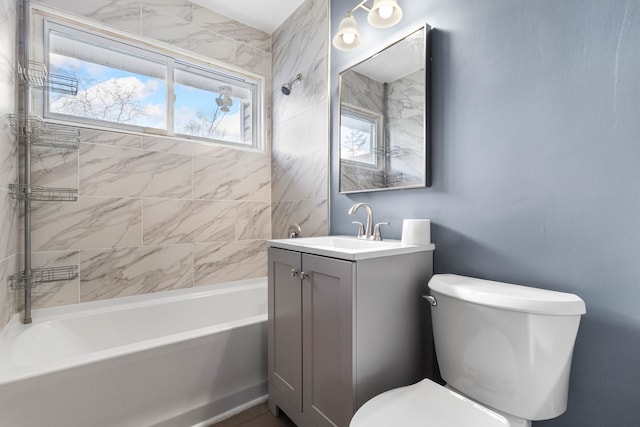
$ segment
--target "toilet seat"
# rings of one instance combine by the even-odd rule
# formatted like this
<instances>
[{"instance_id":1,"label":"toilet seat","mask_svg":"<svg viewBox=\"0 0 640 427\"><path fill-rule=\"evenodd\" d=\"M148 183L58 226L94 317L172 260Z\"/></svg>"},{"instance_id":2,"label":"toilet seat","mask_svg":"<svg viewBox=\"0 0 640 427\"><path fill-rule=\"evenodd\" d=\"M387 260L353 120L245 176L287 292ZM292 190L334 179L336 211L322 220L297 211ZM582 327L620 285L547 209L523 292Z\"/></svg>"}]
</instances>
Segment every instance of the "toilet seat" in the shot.
<instances>
[{"instance_id":1,"label":"toilet seat","mask_svg":"<svg viewBox=\"0 0 640 427\"><path fill-rule=\"evenodd\" d=\"M391 426L408 427L509 427L510 423L502 416L457 393L442 386L428 379L425 379L415 384L387 391L373 398L364 404L356 413L350 423L350 427L387 427Z\"/></svg>"}]
</instances>

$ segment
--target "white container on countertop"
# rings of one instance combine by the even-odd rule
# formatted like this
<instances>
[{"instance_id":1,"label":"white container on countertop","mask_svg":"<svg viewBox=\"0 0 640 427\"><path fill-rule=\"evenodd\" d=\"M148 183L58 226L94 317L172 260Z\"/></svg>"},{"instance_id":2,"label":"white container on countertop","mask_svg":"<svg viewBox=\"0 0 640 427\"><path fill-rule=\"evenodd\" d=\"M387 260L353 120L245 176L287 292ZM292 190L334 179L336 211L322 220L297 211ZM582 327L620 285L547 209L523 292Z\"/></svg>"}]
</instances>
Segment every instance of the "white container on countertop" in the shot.
<instances>
[{"instance_id":1,"label":"white container on countertop","mask_svg":"<svg viewBox=\"0 0 640 427\"><path fill-rule=\"evenodd\" d=\"M430 219L403 219L402 237L401 240L402 244L415 245L427 245L431 243L430 232Z\"/></svg>"}]
</instances>

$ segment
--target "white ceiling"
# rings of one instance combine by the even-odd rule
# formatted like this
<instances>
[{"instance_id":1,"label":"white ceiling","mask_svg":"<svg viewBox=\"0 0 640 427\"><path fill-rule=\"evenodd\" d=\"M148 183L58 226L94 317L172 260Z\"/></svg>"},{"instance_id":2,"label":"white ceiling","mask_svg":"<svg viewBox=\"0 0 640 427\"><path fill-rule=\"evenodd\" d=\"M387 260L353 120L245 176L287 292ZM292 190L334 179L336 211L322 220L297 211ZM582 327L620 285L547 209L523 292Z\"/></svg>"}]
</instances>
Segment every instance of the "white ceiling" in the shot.
<instances>
[{"instance_id":1,"label":"white ceiling","mask_svg":"<svg viewBox=\"0 0 640 427\"><path fill-rule=\"evenodd\" d=\"M190 0L191 2L265 32L269 34L273 33L297 8L304 0Z\"/></svg>"}]
</instances>

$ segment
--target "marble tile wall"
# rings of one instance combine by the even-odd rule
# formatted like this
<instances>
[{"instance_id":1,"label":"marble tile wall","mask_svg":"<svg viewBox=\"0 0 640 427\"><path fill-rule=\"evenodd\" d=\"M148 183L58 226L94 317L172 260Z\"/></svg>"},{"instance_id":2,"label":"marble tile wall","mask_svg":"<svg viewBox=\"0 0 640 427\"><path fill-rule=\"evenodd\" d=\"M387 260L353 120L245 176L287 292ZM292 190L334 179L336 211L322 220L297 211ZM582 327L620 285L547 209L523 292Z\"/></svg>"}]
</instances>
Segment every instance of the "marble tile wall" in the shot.
<instances>
[{"instance_id":1,"label":"marble tile wall","mask_svg":"<svg viewBox=\"0 0 640 427\"><path fill-rule=\"evenodd\" d=\"M16 310L15 292L8 289L7 278L17 270L18 203L9 196L8 184L18 182L18 148L5 115L15 112L15 60L16 4L15 0L0 0L0 168L0 312L0 329L5 325L9 318Z\"/></svg>"},{"instance_id":2,"label":"marble tile wall","mask_svg":"<svg viewBox=\"0 0 640 427\"><path fill-rule=\"evenodd\" d=\"M362 191L362 189L383 188L388 184L383 170L379 169L366 168L351 164L341 164L340 169L340 187L341 191L349 192L350 191Z\"/></svg>"},{"instance_id":3,"label":"marble tile wall","mask_svg":"<svg viewBox=\"0 0 640 427\"><path fill-rule=\"evenodd\" d=\"M351 70L342 74L341 95L341 102L367 110L384 116L385 112L384 99L384 93L385 89L383 83L379 82L353 70ZM341 191L356 191L364 189L377 188L382 188L386 187L384 170L361 167L351 164L342 164L340 167L340 187Z\"/></svg>"},{"instance_id":4,"label":"marble tile wall","mask_svg":"<svg viewBox=\"0 0 640 427\"><path fill-rule=\"evenodd\" d=\"M271 71L271 35L184 0L94 0L83 2L75 0L39 0L38 3L70 13L92 19L126 32L137 35L142 35L200 55L265 76L270 83Z\"/></svg>"},{"instance_id":5,"label":"marble tile wall","mask_svg":"<svg viewBox=\"0 0 640 427\"><path fill-rule=\"evenodd\" d=\"M39 147L32 147L37 159L32 165L35 184L47 186L76 184L70 186L79 189L78 202L34 202L32 217L32 244L34 251L34 267L79 264L79 278L68 283L43 284L34 291L34 307L75 303L237 280L266 275L266 240L271 237L271 204L269 191L270 183L269 153L258 153L171 139L159 139L113 132L81 129L81 147L76 151ZM41 160L58 158L55 168L51 162ZM247 176L247 169L255 172ZM188 154L193 144L193 154Z\"/></svg>"},{"instance_id":6,"label":"marble tile wall","mask_svg":"<svg viewBox=\"0 0 640 427\"><path fill-rule=\"evenodd\" d=\"M290 224L299 223L303 236L326 235L329 230L328 207L328 108L328 83L329 4L328 0L307 0L272 34L273 80L273 137L272 160L272 230L274 238L286 238ZM289 96L282 95L280 87L298 73L302 73L303 79L301 83L294 86Z\"/></svg>"},{"instance_id":7,"label":"marble tile wall","mask_svg":"<svg viewBox=\"0 0 640 427\"><path fill-rule=\"evenodd\" d=\"M422 183L425 157L423 140L425 132L424 115L424 70L419 70L389 84L388 89L388 104L387 108L388 118L389 134L393 136L390 141L390 163L389 178L387 185L391 187L397 186L416 185Z\"/></svg>"},{"instance_id":8,"label":"marble tile wall","mask_svg":"<svg viewBox=\"0 0 640 427\"><path fill-rule=\"evenodd\" d=\"M384 98L384 84L378 81L364 75L353 70L350 70L342 74L341 102L362 108L372 112L385 115Z\"/></svg>"},{"instance_id":9,"label":"marble tile wall","mask_svg":"<svg viewBox=\"0 0 640 427\"><path fill-rule=\"evenodd\" d=\"M79 279L39 287L34 290L34 307L60 305L266 275L266 239L285 235L290 222L299 222L305 235L327 234L328 220L328 0L308 0L271 36L210 11L180 0L153 0L145 3L123 0L77 2L69 0L43 0L45 5L96 20L124 31L150 37L265 76L267 83L267 153L259 153L186 142L178 139L150 137L82 128L80 151L39 148L34 150L33 177L35 184L79 188L78 202L52 205L46 203L34 204L33 258L35 267L80 264ZM289 97L282 97L279 87L300 71L305 77ZM19 264L14 253L0 262L0 275ZM278 136L271 152L271 129Z\"/></svg>"},{"instance_id":10,"label":"marble tile wall","mask_svg":"<svg viewBox=\"0 0 640 427\"><path fill-rule=\"evenodd\" d=\"M76 280L41 285L33 290L34 308L60 305L237 280L267 275L266 240L271 237L271 170L270 139L265 153L197 143L184 140L82 128L80 150L68 150L34 147L32 167L33 184L79 188L79 201L60 203L33 202L33 267L79 264L79 276ZM263 76L271 87L271 36L223 16L181 0L155 0L140 2L123 0L79 2L68 0L43 0L42 4L99 21L127 32L153 38ZM270 130L270 90L267 90L267 126Z\"/></svg>"}]
</instances>

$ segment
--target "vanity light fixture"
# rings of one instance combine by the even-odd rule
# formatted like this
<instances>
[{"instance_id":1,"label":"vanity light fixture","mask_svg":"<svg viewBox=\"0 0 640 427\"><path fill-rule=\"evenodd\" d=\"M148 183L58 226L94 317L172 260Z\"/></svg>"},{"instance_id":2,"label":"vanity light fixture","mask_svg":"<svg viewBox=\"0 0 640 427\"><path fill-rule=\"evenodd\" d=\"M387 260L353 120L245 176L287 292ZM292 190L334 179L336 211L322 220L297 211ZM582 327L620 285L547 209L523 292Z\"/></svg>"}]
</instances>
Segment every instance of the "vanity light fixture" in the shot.
<instances>
[{"instance_id":1,"label":"vanity light fixture","mask_svg":"<svg viewBox=\"0 0 640 427\"><path fill-rule=\"evenodd\" d=\"M347 13L340 23L337 33L333 39L333 45L338 49L347 51L357 48L361 42L361 37L358 31L358 25L352 13L359 8L369 11L367 20L370 25L379 28L387 28L393 26L401 20L402 16L402 11L396 0L374 0L372 8L366 5L366 0L362 0L351 9Z\"/></svg>"}]
</instances>

